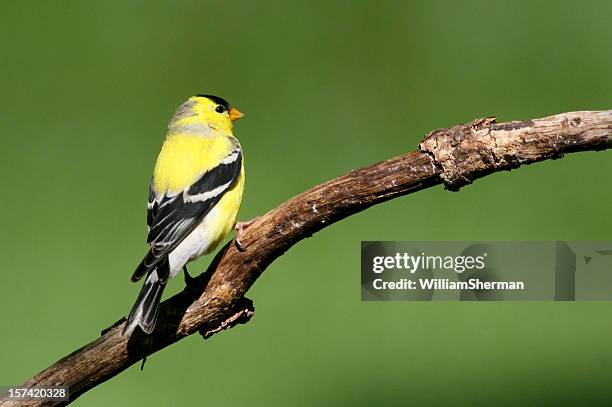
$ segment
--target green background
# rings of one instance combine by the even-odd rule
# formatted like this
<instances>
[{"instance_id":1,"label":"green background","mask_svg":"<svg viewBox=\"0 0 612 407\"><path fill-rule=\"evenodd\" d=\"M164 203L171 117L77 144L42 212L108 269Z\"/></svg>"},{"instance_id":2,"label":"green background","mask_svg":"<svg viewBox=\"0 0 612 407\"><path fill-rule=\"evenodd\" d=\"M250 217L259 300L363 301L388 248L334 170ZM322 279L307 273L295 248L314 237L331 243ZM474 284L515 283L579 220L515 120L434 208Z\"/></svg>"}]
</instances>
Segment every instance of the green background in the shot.
<instances>
[{"instance_id":1,"label":"green background","mask_svg":"<svg viewBox=\"0 0 612 407\"><path fill-rule=\"evenodd\" d=\"M139 289L128 278L145 251L145 203L150 175L169 117L181 102L196 92L221 95L248 115L235 128L246 154L247 180L241 220L259 215L302 190L355 168L412 150L428 131L492 114L504 120L536 118L566 111L611 108L612 2L533 1L377 2L108 1L4 2L0 19L0 90L1 266L0 316L3 322L0 356L0 385L18 384L91 339L129 310ZM136 366L80 397L75 406L249 405L254 406L359 406L602 403L612 398L609 378L612 367L612 304L608 302L558 303L369 303L360 301L360 240L609 240L612 151L582 153L487 177L455 194L439 186L368 209L300 243L271 265L249 293L258 311L252 321L206 341L195 335L150 357L143 372ZM168 295L183 288L182 278L171 283ZM208 258L191 265L192 272L205 268Z\"/></svg>"}]
</instances>

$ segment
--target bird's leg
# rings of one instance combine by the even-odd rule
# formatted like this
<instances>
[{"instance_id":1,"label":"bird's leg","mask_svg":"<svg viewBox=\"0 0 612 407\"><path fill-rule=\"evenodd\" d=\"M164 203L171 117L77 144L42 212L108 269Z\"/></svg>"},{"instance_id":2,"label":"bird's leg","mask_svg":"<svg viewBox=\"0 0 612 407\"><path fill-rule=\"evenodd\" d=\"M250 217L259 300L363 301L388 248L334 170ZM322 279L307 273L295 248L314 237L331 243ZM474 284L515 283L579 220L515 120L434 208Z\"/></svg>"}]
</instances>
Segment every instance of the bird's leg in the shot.
<instances>
[{"instance_id":1,"label":"bird's leg","mask_svg":"<svg viewBox=\"0 0 612 407\"><path fill-rule=\"evenodd\" d=\"M250 226L257 220L260 218L256 217L246 222L236 222L234 228L237 232L236 235L235 242L239 250L244 251L245 247L242 242L242 239L245 228L246 229Z\"/></svg>"},{"instance_id":2,"label":"bird's leg","mask_svg":"<svg viewBox=\"0 0 612 407\"><path fill-rule=\"evenodd\" d=\"M184 265L183 268L185 285L189 287L191 286L196 278L190 276L186 265Z\"/></svg>"}]
</instances>

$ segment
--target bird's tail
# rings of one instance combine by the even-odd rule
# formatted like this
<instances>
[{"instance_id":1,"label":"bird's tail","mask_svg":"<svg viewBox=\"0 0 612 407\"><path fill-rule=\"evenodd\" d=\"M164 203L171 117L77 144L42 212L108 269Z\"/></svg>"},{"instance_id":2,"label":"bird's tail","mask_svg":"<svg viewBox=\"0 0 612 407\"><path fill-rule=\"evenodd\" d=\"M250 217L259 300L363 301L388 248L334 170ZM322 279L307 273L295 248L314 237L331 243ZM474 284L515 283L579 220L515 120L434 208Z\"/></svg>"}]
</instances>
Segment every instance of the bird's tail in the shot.
<instances>
[{"instance_id":1,"label":"bird's tail","mask_svg":"<svg viewBox=\"0 0 612 407\"><path fill-rule=\"evenodd\" d=\"M136 326L140 326L145 333L150 334L154 330L161 298L164 289L166 285L166 279L161 279L158 274L157 268L150 270L133 307L127 319L123 334L130 333L134 330Z\"/></svg>"}]
</instances>

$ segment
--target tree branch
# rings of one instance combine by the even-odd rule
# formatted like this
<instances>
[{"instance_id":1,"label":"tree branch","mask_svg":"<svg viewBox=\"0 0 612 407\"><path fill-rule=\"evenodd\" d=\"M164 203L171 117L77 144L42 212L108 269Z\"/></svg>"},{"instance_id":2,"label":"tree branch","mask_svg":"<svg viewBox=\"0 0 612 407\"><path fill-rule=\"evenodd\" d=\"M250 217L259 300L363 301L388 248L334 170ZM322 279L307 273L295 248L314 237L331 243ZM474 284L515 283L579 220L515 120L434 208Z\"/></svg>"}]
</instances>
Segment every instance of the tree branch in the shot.
<instances>
[{"instance_id":1,"label":"tree branch","mask_svg":"<svg viewBox=\"0 0 612 407\"><path fill-rule=\"evenodd\" d=\"M161 306L156 329L152 335L145 335L138 329L129 337L121 337L122 321L109 328L97 339L60 360L26 382L21 387L69 386L71 401L90 389L109 379L145 357L197 331L206 338L219 331L248 321L253 313L252 303L243 296L269 264L298 242L327 226L376 204L442 183L450 190L456 190L478 178L497 171L513 169L525 164L561 156L570 152L607 149L612 147L612 110L566 113L541 119L497 124L494 118L479 119L469 124L433 131L420 145L420 150L353 171L304 192L265 214L246 230L243 241L247 249L241 252L232 241L219 252L206 272L192 280L184 291L165 301ZM1 406L27 405L32 406L61 405L67 402L31 401L20 404L6 401Z\"/></svg>"}]
</instances>

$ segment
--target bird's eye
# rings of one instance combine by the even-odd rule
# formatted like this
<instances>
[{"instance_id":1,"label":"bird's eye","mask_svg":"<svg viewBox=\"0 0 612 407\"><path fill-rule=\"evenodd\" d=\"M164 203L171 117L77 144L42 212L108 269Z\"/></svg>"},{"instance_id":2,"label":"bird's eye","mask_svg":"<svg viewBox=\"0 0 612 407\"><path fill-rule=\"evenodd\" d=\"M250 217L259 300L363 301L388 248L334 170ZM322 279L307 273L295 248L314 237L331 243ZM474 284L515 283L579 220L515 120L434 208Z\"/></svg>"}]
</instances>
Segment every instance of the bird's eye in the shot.
<instances>
[{"instance_id":1,"label":"bird's eye","mask_svg":"<svg viewBox=\"0 0 612 407\"><path fill-rule=\"evenodd\" d=\"M216 107L215 110L218 113L223 113L225 110L226 109L222 106L220 105Z\"/></svg>"}]
</instances>

